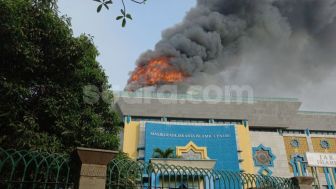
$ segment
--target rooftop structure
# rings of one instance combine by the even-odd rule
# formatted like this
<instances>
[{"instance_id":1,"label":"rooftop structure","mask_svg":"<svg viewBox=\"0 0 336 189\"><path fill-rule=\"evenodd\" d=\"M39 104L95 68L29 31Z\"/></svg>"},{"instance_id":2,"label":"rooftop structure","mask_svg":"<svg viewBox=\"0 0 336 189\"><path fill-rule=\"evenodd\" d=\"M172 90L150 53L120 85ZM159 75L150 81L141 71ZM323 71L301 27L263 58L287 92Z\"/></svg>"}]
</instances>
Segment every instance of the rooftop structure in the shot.
<instances>
[{"instance_id":1,"label":"rooftop structure","mask_svg":"<svg viewBox=\"0 0 336 189\"><path fill-rule=\"evenodd\" d=\"M303 130L308 129L318 131L336 131L334 123L336 122L336 113L326 112L322 112L300 111L301 102L294 98L245 98L229 97L203 98L202 96L186 95L177 95L154 93L142 93L120 92L115 94L117 107L122 116L128 116L146 118L153 121L165 119L167 121L183 121L190 120L190 122L212 122L216 123L242 121L247 119L251 128L278 129Z\"/></svg>"}]
</instances>

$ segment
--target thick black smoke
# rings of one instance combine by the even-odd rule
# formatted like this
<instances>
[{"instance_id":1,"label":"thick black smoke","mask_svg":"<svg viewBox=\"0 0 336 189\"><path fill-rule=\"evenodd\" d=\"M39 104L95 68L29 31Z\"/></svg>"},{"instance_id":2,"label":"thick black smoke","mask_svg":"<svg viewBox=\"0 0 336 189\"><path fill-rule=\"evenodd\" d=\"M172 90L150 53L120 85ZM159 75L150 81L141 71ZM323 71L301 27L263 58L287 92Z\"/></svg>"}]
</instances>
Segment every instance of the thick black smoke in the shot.
<instances>
[{"instance_id":1,"label":"thick black smoke","mask_svg":"<svg viewBox=\"0 0 336 189\"><path fill-rule=\"evenodd\" d=\"M188 12L183 22L163 32L161 41L157 43L154 50L146 51L136 63L144 66L150 59L162 56L168 56L175 57L170 61L173 65L192 76L182 85L204 85L208 84L227 85L251 85L257 95L274 95L272 96L292 95L304 98L305 89L313 90L313 86L321 86L326 79L336 79L335 73L336 49L336 0L198 0L197 6ZM330 87L336 90L335 85L328 84L330 92ZM136 83L132 83L127 87L136 86Z\"/></svg>"}]
</instances>

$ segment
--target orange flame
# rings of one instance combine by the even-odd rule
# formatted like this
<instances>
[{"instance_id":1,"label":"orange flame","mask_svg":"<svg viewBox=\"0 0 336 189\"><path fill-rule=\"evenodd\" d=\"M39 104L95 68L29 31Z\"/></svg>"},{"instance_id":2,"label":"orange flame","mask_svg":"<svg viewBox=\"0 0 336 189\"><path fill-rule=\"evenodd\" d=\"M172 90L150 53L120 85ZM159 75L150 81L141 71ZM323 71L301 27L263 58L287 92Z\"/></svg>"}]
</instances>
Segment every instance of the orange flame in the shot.
<instances>
[{"instance_id":1,"label":"orange flame","mask_svg":"<svg viewBox=\"0 0 336 189\"><path fill-rule=\"evenodd\" d=\"M128 82L129 83L131 83L136 82L143 86L150 86L162 84L172 84L180 82L184 80L188 75L180 70L174 67L169 63L170 59L169 57L161 57L153 59L146 64L142 66L138 66L132 74Z\"/></svg>"}]
</instances>

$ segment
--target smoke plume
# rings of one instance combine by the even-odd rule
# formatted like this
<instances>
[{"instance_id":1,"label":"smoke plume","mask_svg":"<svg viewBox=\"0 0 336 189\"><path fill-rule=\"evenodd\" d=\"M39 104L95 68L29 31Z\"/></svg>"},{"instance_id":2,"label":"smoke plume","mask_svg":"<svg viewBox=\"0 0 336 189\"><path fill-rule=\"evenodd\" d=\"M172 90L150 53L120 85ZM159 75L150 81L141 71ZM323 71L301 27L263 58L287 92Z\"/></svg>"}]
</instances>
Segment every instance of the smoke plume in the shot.
<instances>
[{"instance_id":1,"label":"smoke plume","mask_svg":"<svg viewBox=\"0 0 336 189\"><path fill-rule=\"evenodd\" d=\"M170 57L170 64L176 69L180 70L188 76L183 83L176 84L184 86L216 84L221 86L228 85L250 85L258 96L287 96L300 97L308 107L316 108L316 98L323 98L323 86L328 88L328 92L335 93L336 89L334 82L325 82L335 79L336 41L336 0L198 0L197 6L189 11L183 21L175 26L166 30L162 34L162 38L156 45L154 50L150 50L141 55L137 62L137 66L145 67L150 60L160 57ZM127 88L140 88L146 86L136 82L129 82ZM315 89L321 91L316 93Z\"/></svg>"}]
</instances>

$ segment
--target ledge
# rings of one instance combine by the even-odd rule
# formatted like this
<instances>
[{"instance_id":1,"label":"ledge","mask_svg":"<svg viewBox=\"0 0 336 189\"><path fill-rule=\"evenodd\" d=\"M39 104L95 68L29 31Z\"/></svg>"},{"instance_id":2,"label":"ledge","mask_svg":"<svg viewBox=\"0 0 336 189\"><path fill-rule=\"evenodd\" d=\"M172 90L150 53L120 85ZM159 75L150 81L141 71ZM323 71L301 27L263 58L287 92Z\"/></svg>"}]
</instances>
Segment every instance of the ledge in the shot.
<instances>
[{"instance_id":1,"label":"ledge","mask_svg":"<svg viewBox=\"0 0 336 189\"><path fill-rule=\"evenodd\" d=\"M78 157L82 164L105 165L106 165L119 153L116 151L107 150L99 149L95 149L78 147L77 149L76 147L76 153Z\"/></svg>"}]
</instances>

